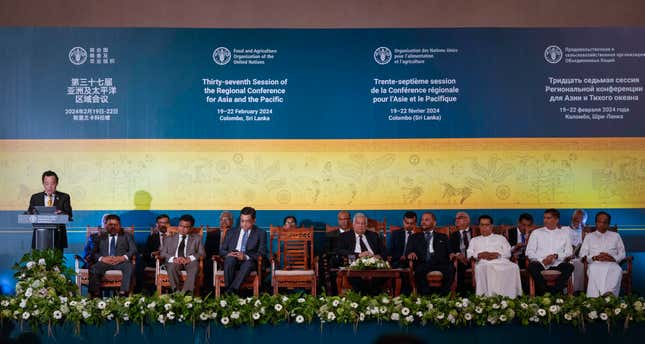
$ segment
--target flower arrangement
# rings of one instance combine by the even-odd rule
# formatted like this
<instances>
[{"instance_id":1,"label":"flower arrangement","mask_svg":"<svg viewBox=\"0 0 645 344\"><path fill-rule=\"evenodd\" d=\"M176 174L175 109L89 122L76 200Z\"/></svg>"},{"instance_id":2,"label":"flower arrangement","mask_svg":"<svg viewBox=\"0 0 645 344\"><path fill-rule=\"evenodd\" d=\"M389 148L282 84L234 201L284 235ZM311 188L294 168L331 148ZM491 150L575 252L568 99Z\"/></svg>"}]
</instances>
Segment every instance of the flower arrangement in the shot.
<instances>
[{"instance_id":1,"label":"flower arrangement","mask_svg":"<svg viewBox=\"0 0 645 344\"><path fill-rule=\"evenodd\" d=\"M383 259L372 256L373 257L360 257L355 260L349 265L349 269L356 270L364 270L385 269L389 269L391 268L388 262L384 261Z\"/></svg>"},{"instance_id":2,"label":"flower arrangement","mask_svg":"<svg viewBox=\"0 0 645 344\"><path fill-rule=\"evenodd\" d=\"M580 327L593 323L603 323L609 326L625 327L630 324L645 322L645 298L636 296L589 298L583 295L574 297L549 295L531 298L527 296L511 299L503 297L449 297L436 295L430 296L364 296L350 292L343 296L313 296L308 294L266 295L244 298L229 294L218 299L210 296L203 298L178 293L165 295L118 297L103 299L92 299L75 294L77 290L61 267L62 256L41 252L28 255L16 265L18 281L15 296L0 296L0 321L11 320L36 326L44 324L52 325L73 324L78 329L80 324L115 324L117 330L120 323L148 324L157 323L163 324L188 323L228 327L283 323L308 324L313 322L324 323L358 324L370 321L396 322L404 326L436 326L444 328L462 326L486 326L504 324L538 325L565 324ZM371 267L377 262L368 262Z\"/></svg>"}]
</instances>

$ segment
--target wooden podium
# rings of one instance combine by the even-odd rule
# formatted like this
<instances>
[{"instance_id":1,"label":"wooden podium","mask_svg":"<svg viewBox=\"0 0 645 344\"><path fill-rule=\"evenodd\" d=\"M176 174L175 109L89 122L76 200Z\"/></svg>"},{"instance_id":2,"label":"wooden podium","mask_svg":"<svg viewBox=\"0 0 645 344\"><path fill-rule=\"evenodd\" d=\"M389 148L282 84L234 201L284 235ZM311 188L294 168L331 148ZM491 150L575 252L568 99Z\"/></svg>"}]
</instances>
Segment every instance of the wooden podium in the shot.
<instances>
[{"instance_id":1,"label":"wooden podium","mask_svg":"<svg viewBox=\"0 0 645 344\"><path fill-rule=\"evenodd\" d=\"M62 214L58 215L54 214L26 214L22 215L18 215L18 224L32 224L33 229L34 231L35 249L40 250L51 249L56 247L56 232L64 229L64 225L68 223L69 219L67 214Z\"/></svg>"}]
</instances>

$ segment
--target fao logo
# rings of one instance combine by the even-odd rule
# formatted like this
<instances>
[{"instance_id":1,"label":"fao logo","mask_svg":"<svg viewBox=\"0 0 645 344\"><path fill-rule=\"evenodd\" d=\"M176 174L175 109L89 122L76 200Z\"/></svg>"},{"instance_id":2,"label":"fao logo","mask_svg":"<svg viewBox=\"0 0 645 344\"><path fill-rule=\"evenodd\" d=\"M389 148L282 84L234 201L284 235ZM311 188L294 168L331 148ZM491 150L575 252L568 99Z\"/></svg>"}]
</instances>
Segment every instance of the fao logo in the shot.
<instances>
[{"instance_id":1,"label":"fao logo","mask_svg":"<svg viewBox=\"0 0 645 344\"><path fill-rule=\"evenodd\" d=\"M80 65L86 62L88 54L87 53L85 49L81 47L75 47L70 50L70 51L68 55L70 62L75 65Z\"/></svg>"},{"instance_id":2,"label":"fao logo","mask_svg":"<svg viewBox=\"0 0 645 344\"><path fill-rule=\"evenodd\" d=\"M374 59L378 64L383 65L387 64L391 61L392 55L391 51L389 48L385 47L378 47L374 52Z\"/></svg>"},{"instance_id":3,"label":"fao logo","mask_svg":"<svg viewBox=\"0 0 645 344\"><path fill-rule=\"evenodd\" d=\"M225 47L217 47L213 52L212 57L215 63L219 65L225 65L230 62L231 58L231 53L229 49Z\"/></svg>"},{"instance_id":4,"label":"fao logo","mask_svg":"<svg viewBox=\"0 0 645 344\"><path fill-rule=\"evenodd\" d=\"M559 62L562 58L563 54L562 49L557 46L553 45L546 48L544 54L545 60L551 64L555 64Z\"/></svg>"}]
</instances>

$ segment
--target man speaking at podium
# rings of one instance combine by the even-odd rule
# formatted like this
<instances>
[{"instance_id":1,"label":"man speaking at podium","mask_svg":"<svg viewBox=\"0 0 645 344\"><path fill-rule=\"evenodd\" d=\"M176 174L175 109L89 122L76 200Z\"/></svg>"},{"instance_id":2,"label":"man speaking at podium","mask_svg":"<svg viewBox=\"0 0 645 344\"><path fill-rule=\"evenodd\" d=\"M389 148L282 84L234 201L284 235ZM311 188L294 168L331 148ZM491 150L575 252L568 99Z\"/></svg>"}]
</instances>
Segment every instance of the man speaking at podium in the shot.
<instances>
[{"instance_id":1,"label":"man speaking at podium","mask_svg":"<svg viewBox=\"0 0 645 344\"><path fill-rule=\"evenodd\" d=\"M37 193L32 195L30 201L27 213L32 214L37 213L36 206L55 207L54 213L58 215L66 214L71 222L72 218L72 210L70 196L67 194L56 190L58 183L58 177L55 172L48 170L42 174L42 183L44 188L43 192ZM66 226L63 224L59 224L56 229L54 235L54 248L62 250L67 247L67 243ZM36 248L36 228L32 236L32 249Z\"/></svg>"}]
</instances>

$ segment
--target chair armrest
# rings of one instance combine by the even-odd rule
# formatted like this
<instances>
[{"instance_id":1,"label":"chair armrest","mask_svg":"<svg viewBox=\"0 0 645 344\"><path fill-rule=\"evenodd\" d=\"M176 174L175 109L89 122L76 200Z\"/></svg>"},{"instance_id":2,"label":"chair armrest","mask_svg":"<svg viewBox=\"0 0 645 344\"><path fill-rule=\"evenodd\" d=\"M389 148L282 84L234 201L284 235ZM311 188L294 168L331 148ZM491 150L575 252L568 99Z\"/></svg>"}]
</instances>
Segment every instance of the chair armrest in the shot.
<instances>
[{"instance_id":1,"label":"chair armrest","mask_svg":"<svg viewBox=\"0 0 645 344\"><path fill-rule=\"evenodd\" d=\"M627 256L617 264L621 265L626 263L627 265L627 272L630 273L632 272L632 268L634 257L632 256Z\"/></svg>"},{"instance_id":2,"label":"chair armrest","mask_svg":"<svg viewBox=\"0 0 645 344\"><path fill-rule=\"evenodd\" d=\"M316 278L318 277L319 265L319 257L317 256L315 256L313 260L314 271Z\"/></svg>"}]
</instances>

